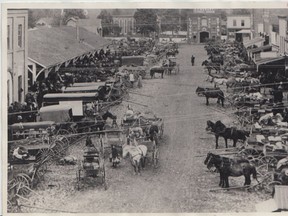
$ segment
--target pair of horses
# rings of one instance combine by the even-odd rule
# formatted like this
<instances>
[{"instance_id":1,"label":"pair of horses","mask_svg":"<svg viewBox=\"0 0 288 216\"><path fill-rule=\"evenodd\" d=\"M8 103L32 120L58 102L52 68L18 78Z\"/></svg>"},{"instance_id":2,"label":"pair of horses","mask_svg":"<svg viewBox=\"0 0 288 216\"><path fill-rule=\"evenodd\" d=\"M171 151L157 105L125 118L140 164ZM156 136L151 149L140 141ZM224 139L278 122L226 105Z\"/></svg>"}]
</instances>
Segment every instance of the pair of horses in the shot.
<instances>
[{"instance_id":1,"label":"pair of horses","mask_svg":"<svg viewBox=\"0 0 288 216\"><path fill-rule=\"evenodd\" d=\"M219 88L210 88L198 87L196 90L196 94L199 96L205 96L206 98L206 105L209 105L209 98L217 98L217 103L220 103L220 100L223 108L224 106L224 99L225 101L224 92Z\"/></svg>"},{"instance_id":2,"label":"pair of horses","mask_svg":"<svg viewBox=\"0 0 288 216\"><path fill-rule=\"evenodd\" d=\"M217 121L216 123L211 122L213 121L208 120L207 123L206 131L210 131L214 133L215 134L216 142L216 150L218 147L218 141L219 137L223 137L225 140L225 144L226 148L228 148L228 144L227 140L229 139L233 140L233 147L236 147L236 144L238 140L241 140L246 141L247 137L249 137L249 132L248 132L244 130L238 130L238 129L233 127L231 128L226 127L221 121Z\"/></svg>"},{"instance_id":3,"label":"pair of horses","mask_svg":"<svg viewBox=\"0 0 288 216\"><path fill-rule=\"evenodd\" d=\"M240 158L229 159L212 153L208 153L206 158L204 162L208 169L210 169L214 166L220 174L220 180L219 185L223 188L229 188L229 176L235 177L239 177L243 175L244 175L245 179L244 186L252 184L251 183L251 174L258 183L256 169L254 165L249 163L250 162L246 159Z\"/></svg>"}]
</instances>

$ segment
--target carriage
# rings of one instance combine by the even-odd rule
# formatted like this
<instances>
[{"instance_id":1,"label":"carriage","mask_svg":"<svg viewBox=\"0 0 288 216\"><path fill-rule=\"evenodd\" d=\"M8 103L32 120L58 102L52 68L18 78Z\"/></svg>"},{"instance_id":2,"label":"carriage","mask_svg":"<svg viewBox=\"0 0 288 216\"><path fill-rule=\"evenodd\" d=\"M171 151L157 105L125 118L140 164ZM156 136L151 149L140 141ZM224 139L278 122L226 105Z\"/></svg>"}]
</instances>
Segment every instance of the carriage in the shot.
<instances>
[{"instance_id":1,"label":"carriage","mask_svg":"<svg viewBox=\"0 0 288 216\"><path fill-rule=\"evenodd\" d=\"M162 138L164 133L164 122L162 118L159 118L155 116L143 115L145 116L137 116L130 119L122 119L121 122L121 126L125 134L128 135L129 133L129 128L133 128L138 127L142 128L143 131L148 135L149 135L149 130L152 125L156 125L158 128L157 142L160 139L158 138Z\"/></svg>"},{"instance_id":2,"label":"carriage","mask_svg":"<svg viewBox=\"0 0 288 216\"><path fill-rule=\"evenodd\" d=\"M27 139L25 140L31 140L39 138L40 140L45 138L49 132L50 131L54 130L55 126L55 122L53 121L42 121L40 122L33 122L15 123L13 124L8 127L9 134L8 139L10 141L22 139L21 140Z\"/></svg>"},{"instance_id":3,"label":"carriage","mask_svg":"<svg viewBox=\"0 0 288 216\"><path fill-rule=\"evenodd\" d=\"M110 150L112 145L116 148L119 153L123 152L122 151L122 147L126 142L126 138L124 132L123 134L123 130L117 129L110 129L112 130L107 130L103 131L103 132L100 137L101 137L101 141L104 147L104 149L108 149ZM111 153L109 150L109 154Z\"/></svg>"},{"instance_id":4,"label":"carriage","mask_svg":"<svg viewBox=\"0 0 288 216\"><path fill-rule=\"evenodd\" d=\"M175 57L168 57L168 62L166 66L165 67L166 70L165 71L166 74L171 75L172 73L177 74L180 72L180 65L181 64L177 63L177 58Z\"/></svg>"},{"instance_id":5,"label":"carriage","mask_svg":"<svg viewBox=\"0 0 288 216\"><path fill-rule=\"evenodd\" d=\"M95 136L97 145L95 148L95 144L90 146L86 146L86 149L84 150L83 159L78 165L78 169L76 172L77 189L80 190L84 184L89 182L87 181L92 179L94 183L97 179L100 179L101 183L104 187L105 191L107 189L106 178L105 164L104 155L104 147L103 143L99 138L98 136Z\"/></svg>"},{"instance_id":6,"label":"carriage","mask_svg":"<svg viewBox=\"0 0 288 216\"><path fill-rule=\"evenodd\" d=\"M159 164L159 157L160 153L159 152L159 148L155 141L147 140L143 139L138 139L138 144L141 145L145 145L147 147L147 151L146 158L147 158L149 163L152 164L153 168L158 168Z\"/></svg>"}]
</instances>

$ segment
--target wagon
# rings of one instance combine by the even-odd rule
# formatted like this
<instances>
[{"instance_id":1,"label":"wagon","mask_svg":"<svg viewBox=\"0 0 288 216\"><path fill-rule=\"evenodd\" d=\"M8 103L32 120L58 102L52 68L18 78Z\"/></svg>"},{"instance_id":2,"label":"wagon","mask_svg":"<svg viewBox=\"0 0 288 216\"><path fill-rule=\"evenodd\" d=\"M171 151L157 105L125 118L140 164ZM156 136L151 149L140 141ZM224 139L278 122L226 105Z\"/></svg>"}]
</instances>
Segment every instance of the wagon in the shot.
<instances>
[{"instance_id":1,"label":"wagon","mask_svg":"<svg viewBox=\"0 0 288 216\"><path fill-rule=\"evenodd\" d=\"M83 184L87 182L89 180L93 179L93 181L99 179L101 180L101 184L103 185L105 190L107 189L106 178L105 164L104 155L104 146L103 144L97 136L95 136L94 143L96 143L100 151L93 146L94 147L87 147L83 155L83 159L78 165L78 169L76 172L76 178L78 191L82 188Z\"/></svg>"},{"instance_id":2,"label":"wagon","mask_svg":"<svg viewBox=\"0 0 288 216\"><path fill-rule=\"evenodd\" d=\"M155 141L146 140L142 139L138 139L138 144L141 145L145 145L147 148L147 153L146 157L151 164L152 164L153 168L158 168L159 164L159 157L160 153L159 152L159 148L156 143Z\"/></svg>"},{"instance_id":3,"label":"wagon","mask_svg":"<svg viewBox=\"0 0 288 216\"><path fill-rule=\"evenodd\" d=\"M180 64L176 62L178 61L175 61L178 59L174 57L168 57L168 66L164 67L166 68L166 74L172 75L171 74L173 73L178 74L180 71Z\"/></svg>"},{"instance_id":4,"label":"wagon","mask_svg":"<svg viewBox=\"0 0 288 216\"><path fill-rule=\"evenodd\" d=\"M16 123L12 125L9 126L9 140L12 141L12 140L27 139L31 140L39 138L40 140L47 136L48 132L48 131L53 130L55 126L55 122L53 121L44 121L40 122L32 122Z\"/></svg>"},{"instance_id":5,"label":"wagon","mask_svg":"<svg viewBox=\"0 0 288 216\"><path fill-rule=\"evenodd\" d=\"M143 131L144 132L148 133L148 131L147 131L152 124L156 124L158 128L159 132L158 133L158 137L156 138L161 138L163 137L164 129L164 122L162 118L155 117L149 116L141 116L130 119L125 119L127 120L122 119L121 122L121 126L124 131L124 134L125 132L127 136L130 128L137 127L141 127Z\"/></svg>"},{"instance_id":6,"label":"wagon","mask_svg":"<svg viewBox=\"0 0 288 216\"><path fill-rule=\"evenodd\" d=\"M126 142L126 138L124 132L123 134L123 130L116 129L114 130L105 130L101 136L101 141L105 149L110 149L112 145L119 151L117 152L122 152L122 147ZM109 153L111 153L110 151Z\"/></svg>"}]
</instances>

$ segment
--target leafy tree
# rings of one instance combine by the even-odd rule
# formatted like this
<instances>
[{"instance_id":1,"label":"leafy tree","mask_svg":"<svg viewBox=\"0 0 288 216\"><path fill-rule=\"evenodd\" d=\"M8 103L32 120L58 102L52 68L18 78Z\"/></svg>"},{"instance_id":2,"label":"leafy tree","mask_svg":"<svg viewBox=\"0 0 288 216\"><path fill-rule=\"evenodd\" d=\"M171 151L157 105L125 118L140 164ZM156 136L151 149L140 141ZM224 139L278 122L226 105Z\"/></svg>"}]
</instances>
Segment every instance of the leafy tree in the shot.
<instances>
[{"instance_id":1,"label":"leafy tree","mask_svg":"<svg viewBox=\"0 0 288 216\"><path fill-rule=\"evenodd\" d=\"M76 17L81 19L85 19L86 17L86 16L83 9L65 9L64 11L64 15L62 21L64 23L66 23L67 20L72 17Z\"/></svg>"},{"instance_id":2,"label":"leafy tree","mask_svg":"<svg viewBox=\"0 0 288 216\"><path fill-rule=\"evenodd\" d=\"M28 28L34 28L36 26L36 22L37 20L35 16L33 16L33 11L29 9L28 12Z\"/></svg>"},{"instance_id":3,"label":"leafy tree","mask_svg":"<svg viewBox=\"0 0 288 216\"><path fill-rule=\"evenodd\" d=\"M101 11L97 18L100 19L101 19L101 23L102 27L103 36L106 36L112 33L113 29L113 18L110 13L106 10L101 10Z\"/></svg>"},{"instance_id":4,"label":"leafy tree","mask_svg":"<svg viewBox=\"0 0 288 216\"><path fill-rule=\"evenodd\" d=\"M136 28L138 32L147 36L149 33L154 32L158 30L157 23L157 17L156 10L150 9L137 9L136 13L135 11L134 17L136 22Z\"/></svg>"}]
</instances>

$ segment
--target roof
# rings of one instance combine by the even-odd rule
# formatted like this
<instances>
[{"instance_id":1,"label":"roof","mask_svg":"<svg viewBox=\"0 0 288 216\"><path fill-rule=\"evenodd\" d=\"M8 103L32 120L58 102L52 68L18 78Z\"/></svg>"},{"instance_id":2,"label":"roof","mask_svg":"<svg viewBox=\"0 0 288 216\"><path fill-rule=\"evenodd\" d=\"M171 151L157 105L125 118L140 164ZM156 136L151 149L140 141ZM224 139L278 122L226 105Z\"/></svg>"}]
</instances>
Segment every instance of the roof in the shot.
<instances>
[{"instance_id":1,"label":"roof","mask_svg":"<svg viewBox=\"0 0 288 216\"><path fill-rule=\"evenodd\" d=\"M272 50L272 46L270 45L267 45L263 46L256 48L247 50L252 53L255 53L265 51L271 51Z\"/></svg>"},{"instance_id":2,"label":"roof","mask_svg":"<svg viewBox=\"0 0 288 216\"><path fill-rule=\"evenodd\" d=\"M252 45L260 42L264 42L265 40L265 39L258 37L259 38L255 38L245 42L242 44L246 47L248 47Z\"/></svg>"},{"instance_id":3,"label":"roof","mask_svg":"<svg viewBox=\"0 0 288 216\"><path fill-rule=\"evenodd\" d=\"M250 34L251 32L251 30L249 29L243 29L236 32L237 33L243 33Z\"/></svg>"},{"instance_id":4,"label":"roof","mask_svg":"<svg viewBox=\"0 0 288 216\"><path fill-rule=\"evenodd\" d=\"M281 57L269 58L261 59L255 62L256 65L260 65L269 63L281 60L283 60L286 58L283 56L279 56Z\"/></svg>"},{"instance_id":5,"label":"roof","mask_svg":"<svg viewBox=\"0 0 288 216\"><path fill-rule=\"evenodd\" d=\"M36 29L32 29L28 31L28 57L38 63L48 68L55 65L60 64L89 52L100 49L105 46L112 44L109 41L83 28L79 28L79 38L83 40L81 43L77 40L76 35L76 28L68 26L61 27L43 28Z\"/></svg>"}]
</instances>

